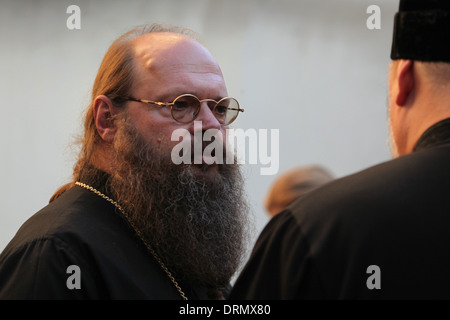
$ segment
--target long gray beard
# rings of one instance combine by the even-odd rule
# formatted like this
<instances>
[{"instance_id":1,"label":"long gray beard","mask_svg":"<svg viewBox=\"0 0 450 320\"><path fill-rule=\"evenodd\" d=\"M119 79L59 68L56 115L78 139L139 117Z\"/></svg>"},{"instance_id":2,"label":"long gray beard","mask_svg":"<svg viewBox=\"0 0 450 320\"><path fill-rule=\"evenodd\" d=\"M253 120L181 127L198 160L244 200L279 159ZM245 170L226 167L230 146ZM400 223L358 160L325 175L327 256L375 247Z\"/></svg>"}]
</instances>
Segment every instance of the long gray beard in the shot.
<instances>
[{"instance_id":1,"label":"long gray beard","mask_svg":"<svg viewBox=\"0 0 450 320\"><path fill-rule=\"evenodd\" d=\"M248 207L244 196L243 181L238 165L234 164L219 165L219 172L212 178L195 175L198 171L193 166L173 165L170 156L170 150L164 151L162 146L156 149L146 143L133 127L123 120L118 130L114 144L116 152L116 168L111 177L110 187L112 194L125 210L131 222L143 236L146 242L150 244L166 266L179 280L211 289L219 289L227 285L241 263L247 247Z\"/></svg>"}]
</instances>

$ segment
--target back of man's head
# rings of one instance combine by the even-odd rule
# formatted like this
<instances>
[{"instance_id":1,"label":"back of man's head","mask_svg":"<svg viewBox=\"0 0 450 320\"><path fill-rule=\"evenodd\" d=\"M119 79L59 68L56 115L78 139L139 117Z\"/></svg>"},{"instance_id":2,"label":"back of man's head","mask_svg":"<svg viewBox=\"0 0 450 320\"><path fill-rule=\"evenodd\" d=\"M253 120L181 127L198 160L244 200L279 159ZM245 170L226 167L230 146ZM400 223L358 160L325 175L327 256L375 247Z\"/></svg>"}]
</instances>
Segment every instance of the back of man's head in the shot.
<instances>
[{"instance_id":1,"label":"back of man's head","mask_svg":"<svg viewBox=\"0 0 450 320\"><path fill-rule=\"evenodd\" d=\"M389 123L394 156L407 154L413 151L420 136L432 125L442 120L450 117L450 109L447 103L450 97L449 91L450 83L450 47L448 43L448 37L450 33L450 0L400 0L399 10L395 16L391 57L393 61L391 65L389 81L390 100Z\"/></svg>"}]
</instances>

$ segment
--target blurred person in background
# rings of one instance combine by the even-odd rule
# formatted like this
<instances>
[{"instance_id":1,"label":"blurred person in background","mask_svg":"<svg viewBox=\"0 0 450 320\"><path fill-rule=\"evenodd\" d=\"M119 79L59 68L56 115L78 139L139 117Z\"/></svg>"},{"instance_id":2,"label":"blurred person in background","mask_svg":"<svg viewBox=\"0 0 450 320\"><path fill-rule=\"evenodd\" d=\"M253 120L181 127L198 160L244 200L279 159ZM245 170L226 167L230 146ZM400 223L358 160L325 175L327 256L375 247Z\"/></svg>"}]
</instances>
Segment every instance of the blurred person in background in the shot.
<instances>
[{"instance_id":1,"label":"blurred person in background","mask_svg":"<svg viewBox=\"0 0 450 320\"><path fill-rule=\"evenodd\" d=\"M294 200L304 195L314 189L333 180L334 178L330 172L321 166L315 165L310 165L312 166L299 167L291 169L279 176L272 185L265 199L265 207L270 217L274 216L286 208Z\"/></svg>"}]
</instances>

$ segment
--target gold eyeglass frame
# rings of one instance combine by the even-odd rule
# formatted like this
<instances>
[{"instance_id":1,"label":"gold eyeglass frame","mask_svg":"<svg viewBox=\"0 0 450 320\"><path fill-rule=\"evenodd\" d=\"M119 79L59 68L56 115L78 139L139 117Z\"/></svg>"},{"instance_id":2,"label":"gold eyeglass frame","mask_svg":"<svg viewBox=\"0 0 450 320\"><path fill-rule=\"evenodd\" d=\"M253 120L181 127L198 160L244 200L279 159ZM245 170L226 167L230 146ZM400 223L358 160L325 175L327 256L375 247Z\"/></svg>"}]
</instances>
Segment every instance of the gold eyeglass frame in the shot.
<instances>
[{"instance_id":1,"label":"gold eyeglass frame","mask_svg":"<svg viewBox=\"0 0 450 320\"><path fill-rule=\"evenodd\" d=\"M235 98L229 97L225 97L217 101L210 99L205 99L201 100L196 96L192 94L182 94L174 99L173 102L159 102L142 99L138 99L130 96L124 97L126 96L120 96L117 98L127 101L132 101L166 107L170 107L171 111L171 115L174 120L180 123L189 123L195 120L199 114L202 102L214 102L215 104L211 111L214 111L217 106L224 100L231 99L235 101L238 107L236 108L231 108L227 107L228 110L233 110L237 111L236 115L227 123L222 125L228 125L232 123L238 116L240 112L244 112L244 109L240 108L239 103ZM183 122L176 119L173 114L173 107L176 101L181 98L186 96L196 98L199 102L199 106L194 114L193 118L187 122Z\"/></svg>"}]
</instances>

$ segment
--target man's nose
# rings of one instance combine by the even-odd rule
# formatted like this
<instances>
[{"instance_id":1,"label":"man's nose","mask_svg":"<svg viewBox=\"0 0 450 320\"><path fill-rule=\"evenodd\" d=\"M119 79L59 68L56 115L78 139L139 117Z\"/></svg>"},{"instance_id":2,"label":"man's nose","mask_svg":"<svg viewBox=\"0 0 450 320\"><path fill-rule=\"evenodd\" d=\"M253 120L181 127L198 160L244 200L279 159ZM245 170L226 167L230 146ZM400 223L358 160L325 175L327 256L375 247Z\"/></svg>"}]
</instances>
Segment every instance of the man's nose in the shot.
<instances>
[{"instance_id":1,"label":"man's nose","mask_svg":"<svg viewBox=\"0 0 450 320\"><path fill-rule=\"evenodd\" d=\"M202 125L202 130L205 131L209 129L215 129L220 130L222 127L221 123L218 120L214 115L213 110L214 105L207 101L202 101L204 102L201 102L200 110L195 120L196 121L201 121Z\"/></svg>"}]
</instances>

